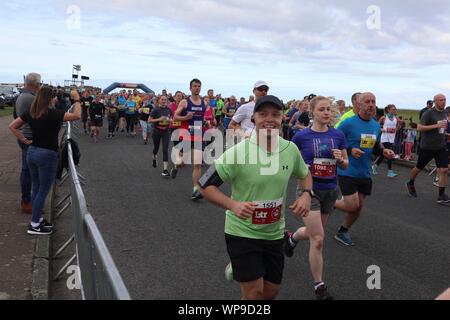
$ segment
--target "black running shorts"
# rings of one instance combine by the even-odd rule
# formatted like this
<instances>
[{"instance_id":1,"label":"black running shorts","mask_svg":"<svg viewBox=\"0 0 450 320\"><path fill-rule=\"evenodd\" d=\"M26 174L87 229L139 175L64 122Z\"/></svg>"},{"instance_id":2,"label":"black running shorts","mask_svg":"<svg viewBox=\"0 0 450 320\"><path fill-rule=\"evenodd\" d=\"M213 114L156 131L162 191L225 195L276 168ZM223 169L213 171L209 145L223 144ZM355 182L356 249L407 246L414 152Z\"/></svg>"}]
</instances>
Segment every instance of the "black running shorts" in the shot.
<instances>
[{"instance_id":1,"label":"black running shorts","mask_svg":"<svg viewBox=\"0 0 450 320\"><path fill-rule=\"evenodd\" d=\"M435 159L437 168L448 168L449 162L449 155L447 149L448 148L444 148L439 150L430 150L422 149L421 147L419 154L418 161L416 167L421 170L423 170L429 163L433 159Z\"/></svg>"},{"instance_id":2,"label":"black running shorts","mask_svg":"<svg viewBox=\"0 0 450 320\"><path fill-rule=\"evenodd\" d=\"M344 196L348 196L352 195L356 193L360 193L366 196L370 196L372 191L372 179L368 178L364 178L360 179L344 176L338 176L338 180L342 195Z\"/></svg>"},{"instance_id":3,"label":"black running shorts","mask_svg":"<svg viewBox=\"0 0 450 320\"><path fill-rule=\"evenodd\" d=\"M279 240L261 240L238 237L225 234L227 250L231 260L234 280L241 282L250 282L262 278L266 281L279 285L282 281L282 277L284 266L283 239Z\"/></svg>"}]
</instances>

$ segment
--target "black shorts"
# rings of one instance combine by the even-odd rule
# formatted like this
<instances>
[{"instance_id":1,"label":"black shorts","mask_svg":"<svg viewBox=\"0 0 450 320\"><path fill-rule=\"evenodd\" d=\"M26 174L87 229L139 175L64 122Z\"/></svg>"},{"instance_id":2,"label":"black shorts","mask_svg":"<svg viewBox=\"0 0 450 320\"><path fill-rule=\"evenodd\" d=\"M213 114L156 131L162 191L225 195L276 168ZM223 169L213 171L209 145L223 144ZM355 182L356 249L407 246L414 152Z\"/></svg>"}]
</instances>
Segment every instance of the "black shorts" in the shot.
<instances>
[{"instance_id":1,"label":"black shorts","mask_svg":"<svg viewBox=\"0 0 450 320\"><path fill-rule=\"evenodd\" d=\"M125 118L126 114L125 115L125 110L119 110L119 118L123 118L121 117Z\"/></svg>"},{"instance_id":2,"label":"black shorts","mask_svg":"<svg viewBox=\"0 0 450 320\"><path fill-rule=\"evenodd\" d=\"M338 180L342 195L344 196L348 196L352 195L356 193L360 193L366 196L370 196L372 191L372 179L368 178L364 178L360 179L344 176L338 176Z\"/></svg>"},{"instance_id":3,"label":"black shorts","mask_svg":"<svg viewBox=\"0 0 450 320\"><path fill-rule=\"evenodd\" d=\"M266 281L276 284L281 284L284 267L283 240L261 240L238 237L225 234L227 249L231 261L233 272L233 279L239 282L250 282L262 278Z\"/></svg>"},{"instance_id":4,"label":"black shorts","mask_svg":"<svg viewBox=\"0 0 450 320\"><path fill-rule=\"evenodd\" d=\"M103 125L103 119L101 118L102 119L97 119L91 120L90 125L96 127L102 127Z\"/></svg>"},{"instance_id":5,"label":"black shorts","mask_svg":"<svg viewBox=\"0 0 450 320\"><path fill-rule=\"evenodd\" d=\"M435 159L437 168L448 168L449 162L449 154L446 147L442 149L438 150L432 150L420 149L418 160L416 167L421 170L423 170L429 163L432 159Z\"/></svg>"}]
</instances>

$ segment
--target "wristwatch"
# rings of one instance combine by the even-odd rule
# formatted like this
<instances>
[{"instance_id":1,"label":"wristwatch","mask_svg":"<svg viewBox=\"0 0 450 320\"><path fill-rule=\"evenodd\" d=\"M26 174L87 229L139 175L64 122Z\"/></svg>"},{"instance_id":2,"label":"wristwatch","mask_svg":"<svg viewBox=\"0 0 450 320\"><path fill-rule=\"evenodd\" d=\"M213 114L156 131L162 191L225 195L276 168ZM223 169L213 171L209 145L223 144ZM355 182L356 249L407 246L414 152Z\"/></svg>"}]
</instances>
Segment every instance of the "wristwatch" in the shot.
<instances>
[{"instance_id":1,"label":"wristwatch","mask_svg":"<svg viewBox=\"0 0 450 320\"><path fill-rule=\"evenodd\" d=\"M315 194L313 190L307 189L301 189L303 190L298 189L297 192L297 196L300 196L304 194L304 193L308 193L311 197L311 198L315 197Z\"/></svg>"}]
</instances>

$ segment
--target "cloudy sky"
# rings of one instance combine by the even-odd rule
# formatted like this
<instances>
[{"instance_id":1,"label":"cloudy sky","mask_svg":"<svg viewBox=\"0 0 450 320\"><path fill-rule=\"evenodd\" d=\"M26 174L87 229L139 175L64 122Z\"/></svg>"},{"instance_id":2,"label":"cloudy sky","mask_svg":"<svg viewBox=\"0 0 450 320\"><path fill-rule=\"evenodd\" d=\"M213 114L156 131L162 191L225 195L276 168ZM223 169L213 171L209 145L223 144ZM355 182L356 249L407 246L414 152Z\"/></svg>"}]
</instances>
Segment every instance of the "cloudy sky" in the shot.
<instances>
[{"instance_id":1,"label":"cloudy sky","mask_svg":"<svg viewBox=\"0 0 450 320\"><path fill-rule=\"evenodd\" d=\"M0 55L0 82L19 82L24 74L33 71L42 73L44 81L59 84L70 78L73 63L82 65L82 73L91 77L89 84L105 87L112 82L142 82L157 92L163 89L188 91L188 82L195 77L203 81L203 94L210 88L225 95L249 96L254 82L261 79L269 83L272 93L286 100L313 93L342 98L348 102L352 93L358 91L372 91L377 95L379 107L393 102L400 108L421 108L430 97L439 92L450 95L450 6L447 0L407 1L363 0L275 0L179 0L36 0L32 1L12 0L0 4L2 13L8 13L0 21L2 36Z\"/></svg>"}]
</instances>

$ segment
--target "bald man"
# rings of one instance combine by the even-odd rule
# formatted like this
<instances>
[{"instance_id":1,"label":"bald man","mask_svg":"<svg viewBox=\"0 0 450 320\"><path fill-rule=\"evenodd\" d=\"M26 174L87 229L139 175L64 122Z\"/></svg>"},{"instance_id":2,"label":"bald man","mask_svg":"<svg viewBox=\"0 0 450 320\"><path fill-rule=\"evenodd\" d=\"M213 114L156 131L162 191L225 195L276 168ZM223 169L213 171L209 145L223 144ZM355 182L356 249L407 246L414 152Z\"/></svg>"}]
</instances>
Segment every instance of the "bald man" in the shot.
<instances>
[{"instance_id":1,"label":"bald man","mask_svg":"<svg viewBox=\"0 0 450 320\"><path fill-rule=\"evenodd\" d=\"M379 123L373 118L376 111L376 98L373 93L368 92L358 95L356 103L359 108L356 115L345 120L341 123L338 129L343 132L349 147L347 150L349 157L349 167L345 170L338 168L338 179L340 188L344 199L336 201L335 207L345 212L344 222L335 237L336 240L347 246L353 246L354 244L349 233L350 229L360 216L362 211L365 198L371 195L372 188L371 169L371 162L372 154L381 154L388 159L392 159L395 155L393 151L385 148L380 142L380 135L381 129Z\"/></svg>"},{"instance_id":2,"label":"bald man","mask_svg":"<svg viewBox=\"0 0 450 320\"><path fill-rule=\"evenodd\" d=\"M421 138L419 156L416 167L412 169L410 179L406 184L409 195L416 198L418 197L415 187L415 180L421 171L428 165L431 160L435 159L439 178L439 193L437 203L442 204L450 203L450 198L446 195L445 190L447 180L449 160L446 143L447 113L445 112L446 98L444 94L439 94L434 97L434 107L425 112L421 118L418 129L421 133Z\"/></svg>"}]
</instances>

